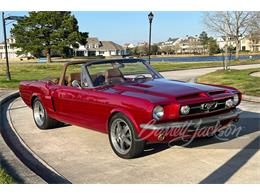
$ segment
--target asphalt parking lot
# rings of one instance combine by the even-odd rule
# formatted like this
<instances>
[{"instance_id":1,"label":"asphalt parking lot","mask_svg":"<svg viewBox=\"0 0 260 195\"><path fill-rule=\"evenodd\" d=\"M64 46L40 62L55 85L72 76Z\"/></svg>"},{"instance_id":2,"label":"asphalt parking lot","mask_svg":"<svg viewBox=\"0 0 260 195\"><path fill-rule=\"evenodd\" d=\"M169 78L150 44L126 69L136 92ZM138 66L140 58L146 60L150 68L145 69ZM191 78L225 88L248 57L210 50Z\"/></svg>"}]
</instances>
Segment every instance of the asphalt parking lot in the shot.
<instances>
[{"instance_id":1,"label":"asphalt parking lot","mask_svg":"<svg viewBox=\"0 0 260 195\"><path fill-rule=\"evenodd\" d=\"M259 116L260 115L259 104L247 102L242 102L240 108L244 111L237 126L242 128L238 135L234 134L228 136L228 140L220 140L220 138L200 139L194 140L190 145L184 146L185 142L178 142L169 148L167 144L156 144L148 145L142 157L129 160L120 159L113 153L110 147L107 135L95 131L73 126L68 126L45 131L38 129L33 122L32 111L22 102L20 98L16 98L8 107L7 112L9 123L22 140L35 155L72 183L260 183L260 158L259 147L260 143L259 136L260 123Z\"/></svg>"}]
</instances>

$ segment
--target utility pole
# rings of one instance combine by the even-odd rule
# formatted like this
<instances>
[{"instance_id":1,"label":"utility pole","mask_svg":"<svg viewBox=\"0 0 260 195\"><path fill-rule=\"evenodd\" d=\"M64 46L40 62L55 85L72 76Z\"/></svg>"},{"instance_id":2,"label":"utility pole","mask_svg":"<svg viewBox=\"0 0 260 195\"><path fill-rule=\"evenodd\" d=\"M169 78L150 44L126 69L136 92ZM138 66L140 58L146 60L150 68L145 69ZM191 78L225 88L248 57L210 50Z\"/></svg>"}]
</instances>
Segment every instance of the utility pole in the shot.
<instances>
[{"instance_id":1,"label":"utility pole","mask_svg":"<svg viewBox=\"0 0 260 195\"><path fill-rule=\"evenodd\" d=\"M2 12L3 29L4 38L5 50L6 66L6 80L9 81L11 80L11 78L9 66L8 50L7 45L6 29L5 19L4 12Z\"/></svg>"},{"instance_id":2,"label":"utility pole","mask_svg":"<svg viewBox=\"0 0 260 195\"><path fill-rule=\"evenodd\" d=\"M6 28L6 20L10 20L17 21L21 19L22 19L26 18L22 16L10 16L6 18L5 19L4 12L2 12L2 16L3 28L4 39L5 49L6 65L6 80L9 81L11 80L11 77L9 65L9 59L8 52L7 43Z\"/></svg>"},{"instance_id":3,"label":"utility pole","mask_svg":"<svg viewBox=\"0 0 260 195\"><path fill-rule=\"evenodd\" d=\"M152 12L150 12L148 16L149 22L149 50L148 48L149 52L148 56L149 54L149 63L150 65L151 53L151 35L152 21L154 16Z\"/></svg>"}]
</instances>

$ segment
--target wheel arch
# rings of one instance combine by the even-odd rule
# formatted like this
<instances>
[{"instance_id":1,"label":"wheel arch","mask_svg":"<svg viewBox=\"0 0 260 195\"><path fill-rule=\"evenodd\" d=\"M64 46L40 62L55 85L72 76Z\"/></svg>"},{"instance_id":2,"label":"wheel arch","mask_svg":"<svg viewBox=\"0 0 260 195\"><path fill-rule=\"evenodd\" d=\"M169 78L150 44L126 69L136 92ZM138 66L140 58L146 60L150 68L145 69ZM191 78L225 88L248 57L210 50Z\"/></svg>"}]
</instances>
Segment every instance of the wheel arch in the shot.
<instances>
[{"instance_id":1,"label":"wheel arch","mask_svg":"<svg viewBox=\"0 0 260 195\"><path fill-rule=\"evenodd\" d=\"M37 93L33 94L32 93L30 104L31 102L31 108L33 108L33 103L36 98L37 98L42 102L40 97L39 94L35 94Z\"/></svg>"},{"instance_id":2,"label":"wheel arch","mask_svg":"<svg viewBox=\"0 0 260 195\"><path fill-rule=\"evenodd\" d=\"M136 130L138 129L138 126L134 118L130 112L124 109L118 108L116 109L114 109L111 111L107 121L106 128L106 132L109 132L109 124L112 117L118 113L120 113L124 115L131 121L133 125Z\"/></svg>"}]
</instances>

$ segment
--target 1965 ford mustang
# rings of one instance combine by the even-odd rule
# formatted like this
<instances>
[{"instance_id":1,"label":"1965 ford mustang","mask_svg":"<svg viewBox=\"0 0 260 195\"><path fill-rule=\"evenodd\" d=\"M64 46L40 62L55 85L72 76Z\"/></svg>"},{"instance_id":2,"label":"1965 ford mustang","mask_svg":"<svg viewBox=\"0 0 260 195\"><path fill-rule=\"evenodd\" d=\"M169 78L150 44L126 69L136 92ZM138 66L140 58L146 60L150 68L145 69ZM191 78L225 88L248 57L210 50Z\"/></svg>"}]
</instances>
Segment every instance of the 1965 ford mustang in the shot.
<instances>
[{"instance_id":1,"label":"1965 ford mustang","mask_svg":"<svg viewBox=\"0 0 260 195\"><path fill-rule=\"evenodd\" d=\"M21 96L23 100L33 111L33 117L38 128L43 129L53 128L65 123L76 125L87 128L93 129L101 132L108 133L111 146L113 150L119 157L126 158L132 158L141 154L144 148L145 142L168 142L179 139L189 139L193 137L211 136L239 119L239 109L236 108L239 104L241 100L241 93L232 87L190 83L174 80L168 80L164 78L144 60L140 59L113 59L88 62L70 62L65 64L62 72L60 78L47 78L37 81L22 81L19 87Z\"/></svg>"}]
</instances>

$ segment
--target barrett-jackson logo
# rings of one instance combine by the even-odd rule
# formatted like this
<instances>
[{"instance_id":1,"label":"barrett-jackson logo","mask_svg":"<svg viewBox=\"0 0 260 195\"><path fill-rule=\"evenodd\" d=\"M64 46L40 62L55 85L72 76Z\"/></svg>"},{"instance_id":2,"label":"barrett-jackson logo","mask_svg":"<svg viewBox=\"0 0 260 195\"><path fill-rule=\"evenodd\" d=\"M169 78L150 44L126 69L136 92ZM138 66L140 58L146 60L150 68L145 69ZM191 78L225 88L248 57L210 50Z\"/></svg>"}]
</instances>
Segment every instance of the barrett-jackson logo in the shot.
<instances>
[{"instance_id":1,"label":"barrett-jackson logo","mask_svg":"<svg viewBox=\"0 0 260 195\"><path fill-rule=\"evenodd\" d=\"M201 110L207 111L213 109L217 107L217 102L209 102L207 103L201 104Z\"/></svg>"}]
</instances>

